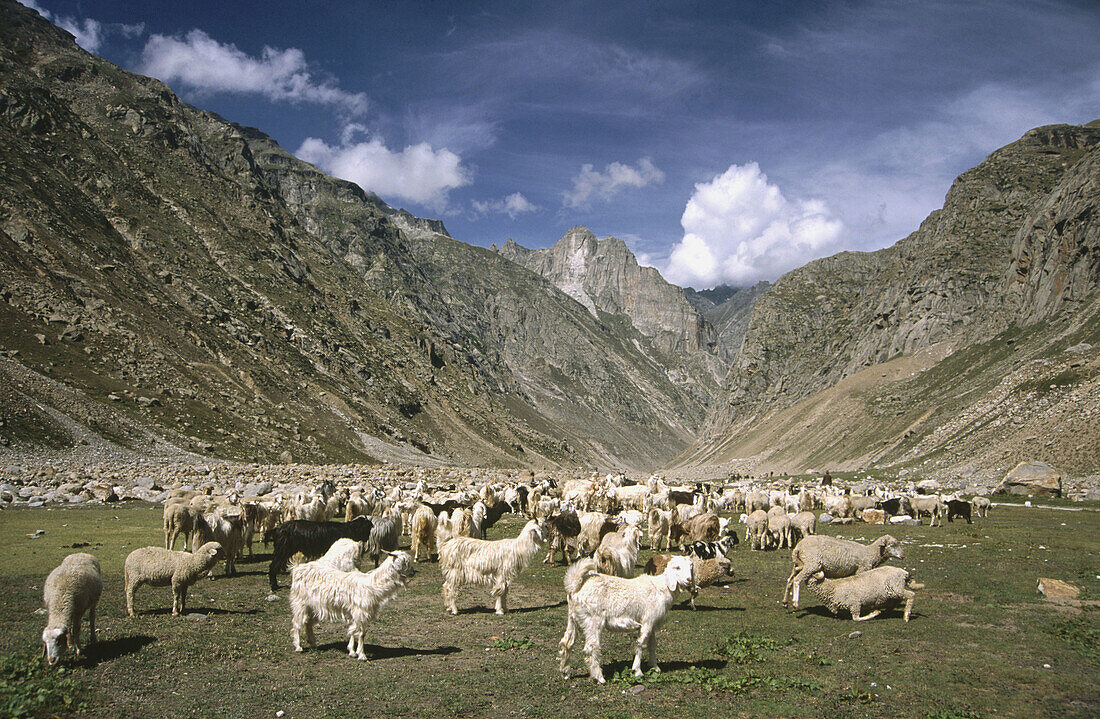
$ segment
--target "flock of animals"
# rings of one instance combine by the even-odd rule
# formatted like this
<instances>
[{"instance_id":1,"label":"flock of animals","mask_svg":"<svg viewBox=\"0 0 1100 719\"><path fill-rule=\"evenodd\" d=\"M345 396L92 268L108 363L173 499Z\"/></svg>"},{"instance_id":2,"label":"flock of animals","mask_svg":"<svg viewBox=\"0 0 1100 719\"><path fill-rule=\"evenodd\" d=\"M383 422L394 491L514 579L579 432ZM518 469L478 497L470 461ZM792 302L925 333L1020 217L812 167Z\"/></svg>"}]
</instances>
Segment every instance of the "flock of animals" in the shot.
<instances>
[{"instance_id":1,"label":"flock of animals","mask_svg":"<svg viewBox=\"0 0 1100 719\"><path fill-rule=\"evenodd\" d=\"M641 676L643 659L656 669L656 633L678 594L688 592L693 609L697 589L733 576L727 553L738 543L737 520L721 514L739 515L750 550L790 547L793 565L782 600L797 610L803 583L835 614L844 609L857 621L873 618L892 605L904 604L904 620L908 622L918 585L906 570L883 563L904 557L899 541L887 534L868 545L815 533L820 508L824 521L896 521L928 515L932 523L987 514L990 500L979 496L967 501L937 496L887 496L881 491L858 496L825 486L747 492L738 487L670 486L660 475L632 485L621 475L593 476L554 483L467 486L433 490L426 485L340 487L327 480L315 490L248 500L189 490L172 490L164 505L164 547L137 548L125 559L124 578L127 614L134 617L134 591L143 586L172 586L174 615L185 613L187 589L224 561L226 576L233 574L236 560L246 549L251 555L257 535L274 548L268 574L273 592L289 567L292 640L295 651L314 646L314 627L320 622L339 622L347 627L349 655L365 661L364 638L370 623L414 575L417 562L438 560L443 578L442 597L445 610L456 615L459 590L472 586L487 587L498 615L506 613L509 587L544 549L544 563L555 563L559 553L569 566L563 579L569 614L559 653L561 673L569 677L569 655L580 630L590 677L601 684L600 641L603 630L638 632L633 672ZM71 648L79 655L82 617L87 614L91 640L95 641L95 609L102 590L100 566L94 555L79 553L68 556L48 577L43 588L49 622L42 636L46 657L54 664ZM515 538L486 540L485 533L506 511L530 518ZM640 576L634 576L644 528L655 552ZM409 552L397 549L404 533L410 534ZM368 572L360 569L370 558L375 566ZM181 538L185 551L174 550Z\"/></svg>"}]
</instances>

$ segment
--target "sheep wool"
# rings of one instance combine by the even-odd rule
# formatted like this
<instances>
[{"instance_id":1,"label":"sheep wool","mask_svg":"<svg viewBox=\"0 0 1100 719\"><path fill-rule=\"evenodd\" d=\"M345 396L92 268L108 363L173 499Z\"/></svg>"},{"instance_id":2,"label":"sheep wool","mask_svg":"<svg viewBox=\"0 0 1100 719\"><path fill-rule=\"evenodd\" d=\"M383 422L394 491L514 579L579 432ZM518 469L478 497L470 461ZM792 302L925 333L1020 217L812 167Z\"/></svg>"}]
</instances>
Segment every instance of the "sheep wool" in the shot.
<instances>
[{"instance_id":1,"label":"sheep wool","mask_svg":"<svg viewBox=\"0 0 1100 719\"><path fill-rule=\"evenodd\" d=\"M67 556L58 567L50 572L44 585L44 601L48 617L47 624L42 636L45 654L49 663L54 664L61 660L66 650L71 648L78 657L82 653L80 638L82 617L87 612L91 642L96 642L95 617L96 607L102 592L102 582L100 566L95 556L85 553L75 553Z\"/></svg>"},{"instance_id":2,"label":"sheep wool","mask_svg":"<svg viewBox=\"0 0 1100 719\"><path fill-rule=\"evenodd\" d=\"M144 547L133 551L127 556L124 566L124 578L127 613L130 617L135 616L133 605L134 592L141 586L173 586L173 615L181 615L185 610L187 589L212 568L222 556L222 546L217 542L207 542L192 553L169 550L158 547Z\"/></svg>"},{"instance_id":3,"label":"sheep wool","mask_svg":"<svg viewBox=\"0 0 1100 719\"><path fill-rule=\"evenodd\" d=\"M837 579L827 579L821 570L807 580L807 586L835 616L842 609L849 610L854 621L862 621L876 617L885 609L904 601L904 621L909 622L916 590L922 589L925 585L913 582L910 572L899 567L883 566L849 577ZM867 615L861 614L865 608L871 610Z\"/></svg>"}]
</instances>

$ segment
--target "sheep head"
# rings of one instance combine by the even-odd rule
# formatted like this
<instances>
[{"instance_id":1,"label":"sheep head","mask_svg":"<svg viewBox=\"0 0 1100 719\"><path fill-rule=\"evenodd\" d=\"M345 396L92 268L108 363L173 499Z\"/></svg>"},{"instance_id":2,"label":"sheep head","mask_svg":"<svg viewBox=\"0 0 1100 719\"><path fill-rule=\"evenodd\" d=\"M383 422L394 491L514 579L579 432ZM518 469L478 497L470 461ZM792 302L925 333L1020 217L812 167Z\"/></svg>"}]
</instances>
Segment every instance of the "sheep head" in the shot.
<instances>
[{"instance_id":1,"label":"sheep head","mask_svg":"<svg viewBox=\"0 0 1100 719\"><path fill-rule=\"evenodd\" d=\"M44 645L43 653L50 665L55 665L61 660L70 648L70 643L71 633L69 627L57 627L55 628L47 628L43 631L42 640Z\"/></svg>"},{"instance_id":2,"label":"sheep head","mask_svg":"<svg viewBox=\"0 0 1100 719\"><path fill-rule=\"evenodd\" d=\"M885 535L878 541L882 542L882 556L887 558L892 557L899 559L904 559L904 552L899 541L890 535Z\"/></svg>"}]
</instances>

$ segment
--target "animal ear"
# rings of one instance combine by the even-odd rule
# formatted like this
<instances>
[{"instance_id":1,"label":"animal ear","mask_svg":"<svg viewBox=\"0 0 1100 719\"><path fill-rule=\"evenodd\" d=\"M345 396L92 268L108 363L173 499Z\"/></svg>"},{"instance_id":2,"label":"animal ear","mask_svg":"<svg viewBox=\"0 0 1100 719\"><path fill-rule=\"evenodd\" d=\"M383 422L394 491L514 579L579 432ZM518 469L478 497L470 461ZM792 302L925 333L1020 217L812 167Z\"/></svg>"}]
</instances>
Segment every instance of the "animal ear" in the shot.
<instances>
[{"instance_id":1,"label":"animal ear","mask_svg":"<svg viewBox=\"0 0 1100 719\"><path fill-rule=\"evenodd\" d=\"M820 580L824 580L825 576L825 575L824 571L819 571L812 574L813 578Z\"/></svg>"}]
</instances>

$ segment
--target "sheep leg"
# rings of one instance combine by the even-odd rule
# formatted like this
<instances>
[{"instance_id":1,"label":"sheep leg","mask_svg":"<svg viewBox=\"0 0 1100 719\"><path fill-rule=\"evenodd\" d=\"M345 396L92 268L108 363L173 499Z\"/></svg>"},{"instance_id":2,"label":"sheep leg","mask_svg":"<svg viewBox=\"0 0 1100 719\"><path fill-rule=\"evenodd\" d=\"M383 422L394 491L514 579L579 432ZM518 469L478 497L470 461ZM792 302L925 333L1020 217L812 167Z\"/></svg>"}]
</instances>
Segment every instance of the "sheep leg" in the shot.
<instances>
[{"instance_id":1,"label":"sheep leg","mask_svg":"<svg viewBox=\"0 0 1100 719\"><path fill-rule=\"evenodd\" d=\"M90 638L90 643L96 643L96 630L95 621L96 605L92 604L89 608L88 615Z\"/></svg>"},{"instance_id":2,"label":"sheep leg","mask_svg":"<svg viewBox=\"0 0 1100 719\"><path fill-rule=\"evenodd\" d=\"M130 582L126 580L125 593L127 612L128 617L134 617L135 613L133 607L133 597L136 586Z\"/></svg>"},{"instance_id":3,"label":"sheep leg","mask_svg":"<svg viewBox=\"0 0 1100 719\"><path fill-rule=\"evenodd\" d=\"M559 642L559 670L565 679L569 679L569 660L570 652L575 642L576 630L576 624L571 607L567 614L567 625L561 640Z\"/></svg>"},{"instance_id":4,"label":"sheep leg","mask_svg":"<svg viewBox=\"0 0 1100 719\"><path fill-rule=\"evenodd\" d=\"M907 622L910 620L910 616L916 593L907 589L903 591L906 601L904 612L904 621Z\"/></svg>"},{"instance_id":5,"label":"sheep leg","mask_svg":"<svg viewBox=\"0 0 1100 719\"><path fill-rule=\"evenodd\" d=\"M77 617L70 630L70 635L69 639L72 648L76 656L82 656L80 641L81 619Z\"/></svg>"},{"instance_id":6,"label":"sheep leg","mask_svg":"<svg viewBox=\"0 0 1100 719\"><path fill-rule=\"evenodd\" d=\"M589 617L586 622L585 632L585 655L590 677L601 685L606 683L600 663L600 637L603 626L601 618Z\"/></svg>"},{"instance_id":7,"label":"sheep leg","mask_svg":"<svg viewBox=\"0 0 1100 719\"><path fill-rule=\"evenodd\" d=\"M861 617L859 614L862 608L860 604L856 604L851 607L852 617L854 621L862 621L874 618L881 614L882 609L876 609Z\"/></svg>"}]
</instances>

